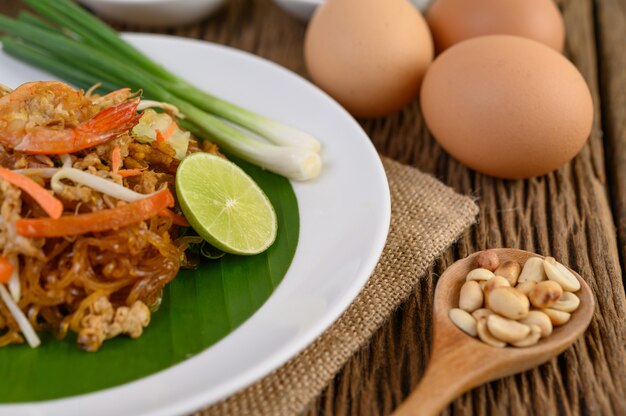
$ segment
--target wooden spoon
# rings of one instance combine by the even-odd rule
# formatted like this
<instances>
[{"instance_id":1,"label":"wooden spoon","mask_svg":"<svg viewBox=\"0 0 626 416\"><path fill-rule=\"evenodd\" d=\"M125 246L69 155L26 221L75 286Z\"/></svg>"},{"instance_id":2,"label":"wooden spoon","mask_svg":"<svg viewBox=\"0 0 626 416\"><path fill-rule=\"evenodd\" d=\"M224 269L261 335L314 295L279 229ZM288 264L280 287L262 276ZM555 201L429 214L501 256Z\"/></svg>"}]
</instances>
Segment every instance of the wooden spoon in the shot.
<instances>
[{"instance_id":1,"label":"wooden spoon","mask_svg":"<svg viewBox=\"0 0 626 416\"><path fill-rule=\"evenodd\" d=\"M484 383L518 373L543 364L567 349L585 330L591 321L595 306L593 295L589 287L579 275L572 271L581 284L581 288L576 294L580 299L580 305L566 324L555 328L551 335L542 339L535 346L521 348L511 347L499 348L490 346L458 329L448 317L449 310L458 306L459 293L468 272L478 267L476 258L479 253L475 253L470 256L456 262L448 268L440 278L435 291L433 342L430 361L425 373L418 386L393 414L397 416L420 415L437 415L452 401L465 392ZM533 253L514 249L494 249L502 262L510 260L518 261L522 266L529 257L544 257Z\"/></svg>"}]
</instances>

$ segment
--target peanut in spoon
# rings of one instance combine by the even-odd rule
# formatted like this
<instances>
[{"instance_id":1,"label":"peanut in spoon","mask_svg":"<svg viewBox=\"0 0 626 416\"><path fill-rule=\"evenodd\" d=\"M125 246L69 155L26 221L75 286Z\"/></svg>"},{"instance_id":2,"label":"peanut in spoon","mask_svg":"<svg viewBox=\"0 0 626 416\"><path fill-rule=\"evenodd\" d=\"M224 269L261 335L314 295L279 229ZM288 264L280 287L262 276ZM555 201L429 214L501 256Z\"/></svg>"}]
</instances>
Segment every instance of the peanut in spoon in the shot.
<instances>
[{"instance_id":1,"label":"peanut in spoon","mask_svg":"<svg viewBox=\"0 0 626 416\"><path fill-rule=\"evenodd\" d=\"M594 297L589 287L578 274L570 270L582 287L576 292L581 304L565 325L554 328L553 332L533 346L521 348L510 347L496 348L466 334L449 319L449 311L457 307L460 288L466 281L467 274L478 267L476 258L481 253L474 253L468 257L458 261L448 268L440 278L435 292L432 354L426 371L417 387L393 413L397 416L422 415L437 415L453 400L465 392L484 383L521 372L545 363L565 350L585 331L591 320L595 306ZM513 249L495 249L502 262L513 260L522 264L532 257L542 257L526 251Z\"/></svg>"}]
</instances>

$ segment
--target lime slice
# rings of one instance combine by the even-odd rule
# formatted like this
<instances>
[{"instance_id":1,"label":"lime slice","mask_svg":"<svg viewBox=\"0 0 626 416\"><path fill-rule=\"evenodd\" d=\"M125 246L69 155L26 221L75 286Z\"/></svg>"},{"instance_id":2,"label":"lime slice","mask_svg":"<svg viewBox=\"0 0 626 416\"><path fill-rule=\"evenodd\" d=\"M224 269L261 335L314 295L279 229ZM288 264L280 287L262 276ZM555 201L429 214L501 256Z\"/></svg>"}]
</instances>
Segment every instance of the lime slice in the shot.
<instances>
[{"instance_id":1,"label":"lime slice","mask_svg":"<svg viewBox=\"0 0 626 416\"><path fill-rule=\"evenodd\" d=\"M239 167L226 159L206 153L195 153L185 158L178 167L176 175L176 191L181 208L186 218L198 234L211 244L225 252L242 255L252 255L264 251L275 241L277 232L277 219L275 211L268 198L258 185Z\"/></svg>"}]
</instances>

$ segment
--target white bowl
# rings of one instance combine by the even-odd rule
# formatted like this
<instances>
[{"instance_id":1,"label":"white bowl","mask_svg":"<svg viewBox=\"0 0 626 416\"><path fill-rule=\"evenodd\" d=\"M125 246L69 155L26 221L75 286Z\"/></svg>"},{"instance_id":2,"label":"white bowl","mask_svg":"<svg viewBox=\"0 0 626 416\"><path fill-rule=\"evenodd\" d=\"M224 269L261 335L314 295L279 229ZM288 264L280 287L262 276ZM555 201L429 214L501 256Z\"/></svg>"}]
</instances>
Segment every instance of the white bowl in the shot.
<instances>
[{"instance_id":1,"label":"white bowl","mask_svg":"<svg viewBox=\"0 0 626 416\"><path fill-rule=\"evenodd\" d=\"M324 3L324 0L275 0L276 3L284 10L290 14L304 21L308 21L310 19L317 7Z\"/></svg>"},{"instance_id":2,"label":"white bowl","mask_svg":"<svg viewBox=\"0 0 626 416\"><path fill-rule=\"evenodd\" d=\"M218 9L226 0L78 0L82 3L103 17L122 22L139 25L146 27L161 27L182 25L200 20Z\"/></svg>"},{"instance_id":3,"label":"white bowl","mask_svg":"<svg viewBox=\"0 0 626 416\"><path fill-rule=\"evenodd\" d=\"M319 5L324 4L324 0L274 0L280 7L290 14L304 21L308 21L311 17ZM434 0L409 0L414 4L423 12L430 4Z\"/></svg>"}]
</instances>

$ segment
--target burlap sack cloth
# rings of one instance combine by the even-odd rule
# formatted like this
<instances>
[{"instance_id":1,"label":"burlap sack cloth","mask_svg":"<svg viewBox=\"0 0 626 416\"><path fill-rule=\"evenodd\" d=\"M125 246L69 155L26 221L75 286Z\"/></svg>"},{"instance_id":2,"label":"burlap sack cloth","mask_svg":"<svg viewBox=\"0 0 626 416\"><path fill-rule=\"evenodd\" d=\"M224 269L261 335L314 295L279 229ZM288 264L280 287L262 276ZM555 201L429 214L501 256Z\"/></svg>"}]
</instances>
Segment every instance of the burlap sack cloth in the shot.
<instances>
[{"instance_id":1,"label":"burlap sack cloth","mask_svg":"<svg viewBox=\"0 0 626 416\"><path fill-rule=\"evenodd\" d=\"M335 323L306 349L283 366L259 381L198 414L203 415L292 415L301 413L334 377L351 356L370 339L372 335L410 293L431 263L458 237L460 233L474 222L478 209L472 199L458 194L432 177L412 168L383 157L383 162L389 181L392 205L390 230L386 245L375 271L358 297Z\"/></svg>"}]
</instances>

